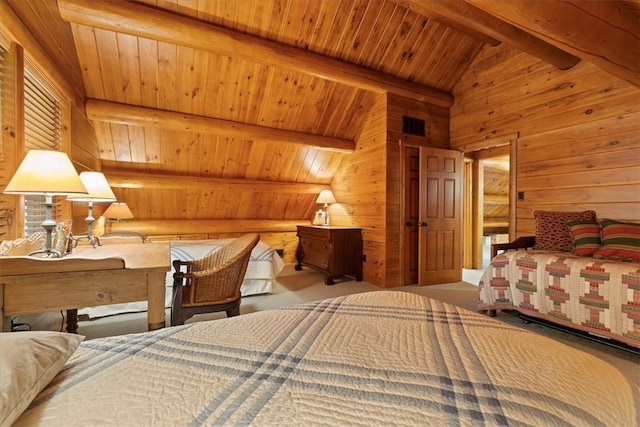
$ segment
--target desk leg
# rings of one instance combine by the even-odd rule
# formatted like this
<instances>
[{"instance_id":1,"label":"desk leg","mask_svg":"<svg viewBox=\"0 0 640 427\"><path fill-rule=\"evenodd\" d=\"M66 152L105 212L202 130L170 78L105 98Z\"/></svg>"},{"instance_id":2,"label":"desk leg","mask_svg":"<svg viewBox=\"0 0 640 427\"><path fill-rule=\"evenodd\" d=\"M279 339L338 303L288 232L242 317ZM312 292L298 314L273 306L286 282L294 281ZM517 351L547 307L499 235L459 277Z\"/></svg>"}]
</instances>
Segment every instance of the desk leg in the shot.
<instances>
[{"instance_id":1,"label":"desk leg","mask_svg":"<svg viewBox=\"0 0 640 427\"><path fill-rule=\"evenodd\" d=\"M0 332L11 332L11 316L4 316L4 285L0 283Z\"/></svg>"},{"instance_id":2,"label":"desk leg","mask_svg":"<svg viewBox=\"0 0 640 427\"><path fill-rule=\"evenodd\" d=\"M78 310L76 309L68 309L67 312L67 327L66 329L68 333L77 333L78 325Z\"/></svg>"},{"instance_id":3,"label":"desk leg","mask_svg":"<svg viewBox=\"0 0 640 427\"><path fill-rule=\"evenodd\" d=\"M166 273L164 272L156 273L155 272L147 274L148 309L148 330L154 330L166 327L165 326L165 283Z\"/></svg>"}]
</instances>

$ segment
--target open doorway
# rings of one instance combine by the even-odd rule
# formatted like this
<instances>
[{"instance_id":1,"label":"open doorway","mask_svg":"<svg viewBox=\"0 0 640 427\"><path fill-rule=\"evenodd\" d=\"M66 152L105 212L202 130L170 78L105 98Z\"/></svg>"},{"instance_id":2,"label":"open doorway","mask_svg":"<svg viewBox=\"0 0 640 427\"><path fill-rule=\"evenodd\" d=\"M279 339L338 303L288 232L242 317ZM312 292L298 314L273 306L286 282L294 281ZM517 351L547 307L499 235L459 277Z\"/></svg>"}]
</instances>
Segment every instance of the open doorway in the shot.
<instances>
[{"instance_id":1,"label":"open doorway","mask_svg":"<svg viewBox=\"0 0 640 427\"><path fill-rule=\"evenodd\" d=\"M505 146L474 152L466 156L462 179L463 193L462 199L463 213L463 253L462 276L464 281L477 284L481 272L490 262L490 244L509 240L511 209L511 191L510 155L509 144ZM420 151L418 147L404 146L402 159L404 180L403 185L403 225L404 230L402 238L403 280L405 285L418 283L418 238L420 227L419 203L420 175ZM473 279L467 279L470 269Z\"/></svg>"},{"instance_id":2,"label":"open doorway","mask_svg":"<svg viewBox=\"0 0 640 427\"><path fill-rule=\"evenodd\" d=\"M509 155L504 155L485 159L483 162L483 174L484 178L483 189L483 260L482 267L486 268L490 261L490 246L494 243L505 243L509 241L509 220L510 216L509 199L510 186L509 171Z\"/></svg>"},{"instance_id":3,"label":"open doorway","mask_svg":"<svg viewBox=\"0 0 640 427\"><path fill-rule=\"evenodd\" d=\"M468 276L470 272L464 270L473 270L473 275L477 280L481 271L489 265L491 244L510 241L511 218L512 212L511 174L510 165L511 161L510 144L469 153L465 157L465 172L464 181L465 185L464 210L464 237L463 276Z\"/></svg>"}]
</instances>

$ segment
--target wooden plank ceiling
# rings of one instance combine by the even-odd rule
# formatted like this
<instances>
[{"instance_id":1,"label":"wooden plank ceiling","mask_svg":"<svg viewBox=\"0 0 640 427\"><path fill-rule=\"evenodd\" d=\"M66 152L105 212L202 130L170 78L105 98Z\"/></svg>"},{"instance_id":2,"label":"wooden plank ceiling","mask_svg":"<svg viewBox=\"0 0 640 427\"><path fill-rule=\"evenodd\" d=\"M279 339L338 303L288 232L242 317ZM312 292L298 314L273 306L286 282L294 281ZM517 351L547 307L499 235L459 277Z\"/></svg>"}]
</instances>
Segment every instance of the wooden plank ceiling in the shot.
<instances>
[{"instance_id":1,"label":"wooden plank ceiling","mask_svg":"<svg viewBox=\"0 0 640 427\"><path fill-rule=\"evenodd\" d=\"M144 0L145 5L109 1L110 10L71 11L73 6L87 6L85 2L59 2L63 18L71 20L88 99L97 101L89 104L88 116L95 120L104 168L130 171L292 182L329 183L345 152L351 152L374 94L386 90L384 84L394 85L415 96L433 96L448 105L451 101L448 95L470 59L481 49L482 42L387 1L284 1L270 0L246 1L166 1ZM196 119L218 119L234 129L243 129L241 123L269 129L288 130L301 144L279 143L277 138L261 137L256 127L252 138L226 132L220 124L204 123L211 132L189 132L156 126L138 126L124 108L99 101L106 101L181 114L176 120L191 115L182 128L193 127ZM380 83L368 76L358 77L358 66L371 73ZM169 119L157 120L154 111L151 120L167 125ZM123 25L120 12L132 18ZM325 57L339 60L324 66ZM333 68L338 77L326 76ZM188 18L175 22L177 16ZM153 24L151 32L144 29Z\"/></svg>"},{"instance_id":2,"label":"wooden plank ceiling","mask_svg":"<svg viewBox=\"0 0 640 427\"><path fill-rule=\"evenodd\" d=\"M637 56L637 50L601 52L602 42L589 40L590 46L571 47L582 33L570 27L532 28L545 9L537 6L528 16L518 17L525 0L506 8L485 0L350 0L113 0L107 1L57 0L60 17L70 24L87 99L87 116L94 121L103 169L109 175L144 173L162 177L185 176L247 180L258 183L329 184L342 159L352 151L372 100L379 93L390 92L447 106L453 102L449 94L482 47L507 42L562 69L573 67L581 58L595 58L605 68L638 85L638 66L628 62ZM616 28L601 28L602 36L637 37L635 0L599 9ZM576 0L544 2L548 11L573 4L574 14L589 15L594 12ZM284 201L274 219L296 219L311 212L286 212L294 200ZM25 15L25 3L9 0L18 14ZM229 209L229 217L238 217L237 209ZM175 218L169 213L158 217Z\"/></svg>"}]
</instances>

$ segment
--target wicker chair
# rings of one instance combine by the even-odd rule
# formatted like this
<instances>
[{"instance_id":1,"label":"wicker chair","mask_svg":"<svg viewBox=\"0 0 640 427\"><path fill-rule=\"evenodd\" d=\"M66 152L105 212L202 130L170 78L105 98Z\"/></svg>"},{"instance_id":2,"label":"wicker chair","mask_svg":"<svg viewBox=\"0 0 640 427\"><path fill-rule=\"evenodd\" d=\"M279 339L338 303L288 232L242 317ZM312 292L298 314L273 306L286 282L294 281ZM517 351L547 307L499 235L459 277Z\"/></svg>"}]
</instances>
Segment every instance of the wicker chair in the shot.
<instances>
[{"instance_id":1,"label":"wicker chair","mask_svg":"<svg viewBox=\"0 0 640 427\"><path fill-rule=\"evenodd\" d=\"M174 268L173 299L171 313L171 326L182 325L189 318L196 314L225 311L228 317L239 315L241 296L240 288L244 278L252 249L256 246L260 238L259 234L251 233L235 239L213 253L199 260L189 261L176 260L172 262ZM186 265L186 272L182 267Z\"/></svg>"}]
</instances>

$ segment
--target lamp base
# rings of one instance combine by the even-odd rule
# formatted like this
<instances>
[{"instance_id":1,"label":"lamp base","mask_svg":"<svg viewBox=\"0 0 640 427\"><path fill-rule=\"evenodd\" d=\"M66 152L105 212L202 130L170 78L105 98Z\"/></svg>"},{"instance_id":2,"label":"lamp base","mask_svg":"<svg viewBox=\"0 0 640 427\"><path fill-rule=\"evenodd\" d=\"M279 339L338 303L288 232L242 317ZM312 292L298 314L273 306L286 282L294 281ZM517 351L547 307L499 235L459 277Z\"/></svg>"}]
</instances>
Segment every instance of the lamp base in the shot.
<instances>
[{"instance_id":1,"label":"lamp base","mask_svg":"<svg viewBox=\"0 0 640 427\"><path fill-rule=\"evenodd\" d=\"M60 258L63 256L61 252L51 248L47 249L44 249L32 252L27 255L29 256L33 256L39 254L46 254L46 257L49 257L51 255L55 255L56 258Z\"/></svg>"},{"instance_id":2,"label":"lamp base","mask_svg":"<svg viewBox=\"0 0 640 427\"><path fill-rule=\"evenodd\" d=\"M64 255L59 251L52 248L52 233L57 225L56 221L49 219L47 219L40 225L45 229L46 233L46 241L45 248L41 250L31 252L27 255L31 256L39 254L46 254L47 257L54 255L58 258L60 258ZM50 203L46 205L47 209L51 209L51 205ZM46 217L50 217L49 213Z\"/></svg>"},{"instance_id":3,"label":"lamp base","mask_svg":"<svg viewBox=\"0 0 640 427\"><path fill-rule=\"evenodd\" d=\"M77 247L77 246L80 241L85 239L88 240L92 247L93 248L95 248L102 245L101 244L99 239L97 236L87 235L86 236L82 236L75 239L74 240L73 248Z\"/></svg>"}]
</instances>

